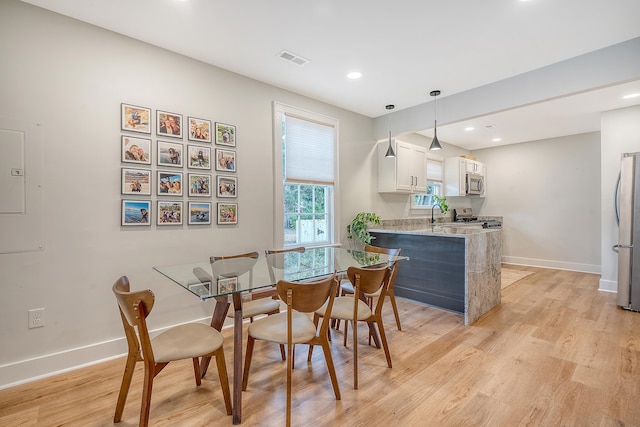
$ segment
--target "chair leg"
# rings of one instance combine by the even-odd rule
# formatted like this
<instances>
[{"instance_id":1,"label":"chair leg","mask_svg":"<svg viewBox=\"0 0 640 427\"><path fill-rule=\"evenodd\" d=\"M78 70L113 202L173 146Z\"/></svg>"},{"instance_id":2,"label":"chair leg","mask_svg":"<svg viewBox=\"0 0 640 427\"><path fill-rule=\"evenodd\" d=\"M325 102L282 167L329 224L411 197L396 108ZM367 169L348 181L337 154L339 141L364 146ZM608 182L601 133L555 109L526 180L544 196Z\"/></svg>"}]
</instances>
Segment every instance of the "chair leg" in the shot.
<instances>
[{"instance_id":1,"label":"chair leg","mask_svg":"<svg viewBox=\"0 0 640 427\"><path fill-rule=\"evenodd\" d=\"M286 360L286 355L285 348L283 344L280 344L280 350L282 362Z\"/></svg>"},{"instance_id":2,"label":"chair leg","mask_svg":"<svg viewBox=\"0 0 640 427\"><path fill-rule=\"evenodd\" d=\"M390 369L392 366L390 352L387 341L386 336L383 325L382 318L380 317L381 318L376 318L376 324L377 322L379 332L386 358L388 366Z\"/></svg>"},{"instance_id":3,"label":"chair leg","mask_svg":"<svg viewBox=\"0 0 640 427\"><path fill-rule=\"evenodd\" d=\"M129 355L127 359L124 372L118 399L114 416L114 423L120 422L126 401L131 382L133 376L136 363L136 357L133 355Z\"/></svg>"},{"instance_id":4,"label":"chair leg","mask_svg":"<svg viewBox=\"0 0 640 427\"><path fill-rule=\"evenodd\" d=\"M397 329L400 331L402 330L399 315L399 313L395 297L393 290L390 290L389 295L392 306L393 309L396 322Z\"/></svg>"},{"instance_id":5,"label":"chair leg","mask_svg":"<svg viewBox=\"0 0 640 427\"><path fill-rule=\"evenodd\" d=\"M325 359L332 384L336 400L341 400L341 397L338 384L337 377L332 357L328 341L322 340L321 345L322 343L322 348L324 353Z\"/></svg>"},{"instance_id":6,"label":"chair leg","mask_svg":"<svg viewBox=\"0 0 640 427\"><path fill-rule=\"evenodd\" d=\"M215 356L219 377L226 411L228 415L232 415L232 410L231 397L228 376L225 359L223 347L221 347L216 351Z\"/></svg>"},{"instance_id":7,"label":"chair leg","mask_svg":"<svg viewBox=\"0 0 640 427\"><path fill-rule=\"evenodd\" d=\"M193 361L194 371L196 383L197 387L201 385L201 378L199 362L199 359L200 358L196 357L192 359Z\"/></svg>"},{"instance_id":8,"label":"chair leg","mask_svg":"<svg viewBox=\"0 0 640 427\"><path fill-rule=\"evenodd\" d=\"M345 346L347 345L348 327L349 322L348 320L344 320L344 330L343 345Z\"/></svg>"},{"instance_id":9,"label":"chair leg","mask_svg":"<svg viewBox=\"0 0 640 427\"><path fill-rule=\"evenodd\" d=\"M358 328L357 327L357 320L353 320L353 344L354 366L354 389L358 389L358 344L357 339L358 341L357 332ZM345 320L345 325L349 322ZM346 330L345 335L346 337Z\"/></svg>"},{"instance_id":10,"label":"chair leg","mask_svg":"<svg viewBox=\"0 0 640 427\"><path fill-rule=\"evenodd\" d=\"M308 356L307 361L310 362L312 358L313 349L314 347L313 345L309 345Z\"/></svg>"},{"instance_id":11,"label":"chair leg","mask_svg":"<svg viewBox=\"0 0 640 427\"><path fill-rule=\"evenodd\" d=\"M244 392L247 388L249 372L251 363L253 350L255 341L255 338L249 336L247 342L246 352L245 359L243 376L242 389Z\"/></svg>"},{"instance_id":12,"label":"chair leg","mask_svg":"<svg viewBox=\"0 0 640 427\"><path fill-rule=\"evenodd\" d=\"M294 363L294 359L293 355L294 347L290 341L288 344L288 357L289 355L287 366L287 376L286 411L286 426L289 427L291 426L291 394L292 376L292 372Z\"/></svg>"},{"instance_id":13,"label":"chair leg","mask_svg":"<svg viewBox=\"0 0 640 427\"><path fill-rule=\"evenodd\" d=\"M154 367L148 365L145 360L145 366L143 388L141 403L140 419L139 426L142 427L147 427L149 422L150 406L151 395L153 386L154 373Z\"/></svg>"}]
</instances>

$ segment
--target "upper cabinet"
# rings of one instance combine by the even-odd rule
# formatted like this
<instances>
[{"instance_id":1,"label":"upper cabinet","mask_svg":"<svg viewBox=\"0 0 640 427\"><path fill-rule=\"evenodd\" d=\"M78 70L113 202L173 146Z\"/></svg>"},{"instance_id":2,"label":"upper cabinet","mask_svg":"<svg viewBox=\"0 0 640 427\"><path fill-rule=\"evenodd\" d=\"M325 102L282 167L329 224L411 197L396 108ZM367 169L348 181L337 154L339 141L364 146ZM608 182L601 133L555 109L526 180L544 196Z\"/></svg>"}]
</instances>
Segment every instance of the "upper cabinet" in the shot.
<instances>
[{"instance_id":1,"label":"upper cabinet","mask_svg":"<svg viewBox=\"0 0 640 427\"><path fill-rule=\"evenodd\" d=\"M485 181L486 169L485 165L480 162L460 157L454 157L445 159L445 196L484 196L486 191Z\"/></svg>"},{"instance_id":2,"label":"upper cabinet","mask_svg":"<svg viewBox=\"0 0 640 427\"><path fill-rule=\"evenodd\" d=\"M482 176L486 176L484 171L485 167L483 163L473 160L462 158L459 159L466 163L465 168L468 173L472 173L477 174Z\"/></svg>"},{"instance_id":3,"label":"upper cabinet","mask_svg":"<svg viewBox=\"0 0 640 427\"><path fill-rule=\"evenodd\" d=\"M388 143L384 142L378 144L378 192L383 193L409 193L426 192L426 182L427 148L396 140L394 147L396 156L389 158L385 157L386 152L388 147Z\"/></svg>"}]
</instances>

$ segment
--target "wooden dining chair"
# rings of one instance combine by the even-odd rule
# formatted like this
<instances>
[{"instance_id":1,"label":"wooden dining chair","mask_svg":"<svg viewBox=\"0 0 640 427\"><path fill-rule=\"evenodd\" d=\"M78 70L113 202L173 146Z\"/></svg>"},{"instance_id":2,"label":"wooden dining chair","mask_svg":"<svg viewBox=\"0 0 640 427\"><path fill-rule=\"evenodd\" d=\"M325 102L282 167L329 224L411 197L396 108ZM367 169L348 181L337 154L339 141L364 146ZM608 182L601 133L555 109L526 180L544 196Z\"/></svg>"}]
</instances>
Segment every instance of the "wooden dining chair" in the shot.
<instances>
[{"instance_id":1,"label":"wooden dining chair","mask_svg":"<svg viewBox=\"0 0 640 427\"><path fill-rule=\"evenodd\" d=\"M305 247L292 247L294 248L278 249L269 249L265 251L271 282L275 284L281 279L284 279L284 273L286 254L289 253L303 253L306 251ZM278 273L282 272L282 274Z\"/></svg>"},{"instance_id":2,"label":"wooden dining chair","mask_svg":"<svg viewBox=\"0 0 640 427\"><path fill-rule=\"evenodd\" d=\"M375 268L369 268L349 267L347 271L347 277L354 286L354 296L342 296L335 298L331 313L323 307L316 311L314 317L314 322L318 323L318 318L323 318L323 323L328 317L345 321L353 321L353 348L354 370L354 389L358 389L358 340L357 321L366 322L369 327L370 334L375 332L375 325L377 325L382 345L384 349L388 367L392 367L391 357L382 320L382 309L385 299L386 291L391 274L391 269L386 266ZM365 296L375 294L379 290L380 294L373 311L369 306ZM312 358L313 346L309 348L308 361Z\"/></svg>"},{"instance_id":3,"label":"wooden dining chair","mask_svg":"<svg viewBox=\"0 0 640 427\"><path fill-rule=\"evenodd\" d=\"M286 425L291 426L291 396L292 374L294 362L293 351L293 346L299 344L320 345L323 350L326 363L336 400L341 399L337 378L329 345L328 337L329 327L329 317L324 319L318 332L317 323L311 320L310 315L323 306L327 314L331 312L337 289L336 273L329 277L319 281L299 283L280 280L277 284L277 292L280 298L286 302L288 311L259 319L249 325L242 388L246 392L254 346L257 339L287 345L287 364Z\"/></svg>"},{"instance_id":4,"label":"wooden dining chair","mask_svg":"<svg viewBox=\"0 0 640 427\"><path fill-rule=\"evenodd\" d=\"M114 423L120 422L137 361L144 363L144 380L139 425L147 427L149 420L151 396L154 379L169 362L184 359L192 359L193 363L196 385L201 385L199 358L207 356L215 357L227 415L231 415L232 411L229 385L223 348L223 336L216 330L207 325L199 323L184 324L168 329L151 340L146 321L153 307L155 298L152 290L130 291L130 284L127 276L122 276L114 284L112 289L117 301L128 344L128 354L115 412Z\"/></svg>"},{"instance_id":5,"label":"wooden dining chair","mask_svg":"<svg viewBox=\"0 0 640 427\"><path fill-rule=\"evenodd\" d=\"M212 268L213 278L214 282L220 278L231 277L237 277L248 272L250 273L249 280L252 280L251 275L251 270L257 261L259 254L257 251L248 253L228 256L214 256L210 257L210 261ZM247 295L250 299L244 300L242 306L243 310L242 315L243 319L249 319L252 323L255 316L274 314L279 312L280 304L274 291L269 292L261 291L259 292L248 292ZM235 316L234 310L229 310L226 315L231 318Z\"/></svg>"},{"instance_id":6,"label":"wooden dining chair","mask_svg":"<svg viewBox=\"0 0 640 427\"><path fill-rule=\"evenodd\" d=\"M306 249L303 247L292 247L294 248L278 249L269 249L265 250L265 254L271 283L276 284L280 278L284 278L285 260L288 253L304 253ZM270 296L279 301L279 298L275 286L265 290L261 289L258 292L264 296ZM286 352L283 344L280 345L281 356L282 360L286 360ZM292 353L295 357L295 347Z\"/></svg>"},{"instance_id":7,"label":"wooden dining chair","mask_svg":"<svg viewBox=\"0 0 640 427\"><path fill-rule=\"evenodd\" d=\"M395 280L399 266L397 262L392 265L392 271L386 294L389 298L391 303L395 318L397 329L401 332L401 324L394 289ZM363 251L384 254L391 256L399 256L401 249L384 248L370 245L366 245ZM346 280L341 283L340 290L340 295L343 296L355 293L353 285L349 280ZM375 294L365 294L369 305L373 310L373 302L374 298L379 298L382 288L381 286ZM346 346L346 342L348 333L348 322L345 322L344 340ZM337 329L339 326L339 320L336 324Z\"/></svg>"}]
</instances>

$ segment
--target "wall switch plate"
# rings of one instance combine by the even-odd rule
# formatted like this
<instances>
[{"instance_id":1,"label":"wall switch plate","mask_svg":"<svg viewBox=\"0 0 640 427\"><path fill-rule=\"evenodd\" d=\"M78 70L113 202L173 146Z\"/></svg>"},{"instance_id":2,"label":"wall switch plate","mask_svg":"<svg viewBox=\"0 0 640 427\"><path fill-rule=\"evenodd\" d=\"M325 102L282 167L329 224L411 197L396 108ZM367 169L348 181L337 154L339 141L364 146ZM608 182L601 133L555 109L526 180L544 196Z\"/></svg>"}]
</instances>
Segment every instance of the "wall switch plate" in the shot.
<instances>
[{"instance_id":1,"label":"wall switch plate","mask_svg":"<svg viewBox=\"0 0 640 427\"><path fill-rule=\"evenodd\" d=\"M28 327L29 329L41 327L45 326L45 308L39 308L37 309L32 309L28 311Z\"/></svg>"}]
</instances>

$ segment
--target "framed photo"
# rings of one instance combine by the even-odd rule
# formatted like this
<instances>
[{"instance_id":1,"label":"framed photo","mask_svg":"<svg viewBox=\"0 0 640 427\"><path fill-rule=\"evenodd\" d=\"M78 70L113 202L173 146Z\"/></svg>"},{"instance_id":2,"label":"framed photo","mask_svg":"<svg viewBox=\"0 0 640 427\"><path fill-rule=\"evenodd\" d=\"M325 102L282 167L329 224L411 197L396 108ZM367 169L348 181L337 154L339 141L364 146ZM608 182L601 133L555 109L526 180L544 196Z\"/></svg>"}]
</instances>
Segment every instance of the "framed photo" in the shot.
<instances>
[{"instance_id":1,"label":"framed photo","mask_svg":"<svg viewBox=\"0 0 640 427\"><path fill-rule=\"evenodd\" d=\"M211 192L211 174L196 174L188 173L189 183L189 196L204 197L210 197L212 193Z\"/></svg>"},{"instance_id":2,"label":"framed photo","mask_svg":"<svg viewBox=\"0 0 640 427\"><path fill-rule=\"evenodd\" d=\"M150 225L151 205L151 201L135 200L122 200L122 207L121 226L145 226Z\"/></svg>"},{"instance_id":3,"label":"framed photo","mask_svg":"<svg viewBox=\"0 0 640 427\"><path fill-rule=\"evenodd\" d=\"M182 188L183 176L183 172L157 171L157 195L162 196L182 196L183 194Z\"/></svg>"},{"instance_id":4,"label":"framed photo","mask_svg":"<svg viewBox=\"0 0 640 427\"><path fill-rule=\"evenodd\" d=\"M122 183L121 193L125 195L151 195L151 171L144 169L138 169L122 168L122 176L121 185Z\"/></svg>"},{"instance_id":5,"label":"framed photo","mask_svg":"<svg viewBox=\"0 0 640 427\"><path fill-rule=\"evenodd\" d=\"M211 159L211 151L210 147L206 147L193 145L188 145L188 168L203 169L211 170L211 165L210 161Z\"/></svg>"},{"instance_id":6,"label":"framed photo","mask_svg":"<svg viewBox=\"0 0 640 427\"><path fill-rule=\"evenodd\" d=\"M217 224L237 224L238 204L236 203L217 203Z\"/></svg>"},{"instance_id":7,"label":"framed photo","mask_svg":"<svg viewBox=\"0 0 640 427\"><path fill-rule=\"evenodd\" d=\"M236 291L238 281L238 277L230 277L228 278L218 279L217 284L217 290L218 294L227 294Z\"/></svg>"},{"instance_id":8,"label":"framed photo","mask_svg":"<svg viewBox=\"0 0 640 427\"><path fill-rule=\"evenodd\" d=\"M182 225L182 213L183 201L158 201L158 208L157 225Z\"/></svg>"},{"instance_id":9,"label":"framed photo","mask_svg":"<svg viewBox=\"0 0 640 427\"><path fill-rule=\"evenodd\" d=\"M157 159L158 159L157 163L159 166L182 167L183 165L183 144L179 143L166 142L162 141L157 141Z\"/></svg>"},{"instance_id":10,"label":"framed photo","mask_svg":"<svg viewBox=\"0 0 640 427\"><path fill-rule=\"evenodd\" d=\"M188 224L203 224L201 225L211 224L211 219L210 215L211 211L211 202L189 202L188 205L189 211Z\"/></svg>"},{"instance_id":11,"label":"framed photo","mask_svg":"<svg viewBox=\"0 0 640 427\"><path fill-rule=\"evenodd\" d=\"M150 165L151 163L151 139L131 137L132 136L122 135L121 140L122 157L121 158L122 162L143 164Z\"/></svg>"},{"instance_id":12,"label":"framed photo","mask_svg":"<svg viewBox=\"0 0 640 427\"><path fill-rule=\"evenodd\" d=\"M237 177L233 176L225 176L217 175L217 197L222 198L233 198L237 197Z\"/></svg>"},{"instance_id":13,"label":"framed photo","mask_svg":"<svg viewBox=\"0 0 640 427\"><path fill-rule=\"evenodd\" d=\"M236 172L236 151L230 150L216 149L216 171Z\"/></svg>"},{"instance_id":14,"label":"framed photo","mask_svg":"<svg viewBox=\"0 0 640 427\"><path fill-rule=\"evenodd\" d=\"M121 105L121 129L125 131L137 132L151 134L151 108L142 107L123 103Z\"/></svg>"},{"instance_id":15,"label":"framed photo","mask_svg":"<svg viewBox=\"0 0 640 427\"><path fill-rule=\"evenodd\" d=\"M211 282L202 282L200 283L188 285L188 290L197 295L202 298L207 297L211 295Z\"/></svg>"},{"instance_id":16,"label":"framed photo","mask_svg":"<svg viewBox=\"0 0 640 427\"><path fill-rule=\"evenodd\" d=\"M188 140L192 141L205 142L212 143L211 130L211 121L209 120L201 119L193 117L188 117L189 132L188 136Z\"/></svg>"},{"instance_id":17,"label":"framed photo","mask_svg":"<svg viewBox=\"0 0 640 427\"><path fill-rule=\"evenodd\" d=\"M216 144L234 147L236 146L236 126L222 123L215 122L216 130Z\"/></svg>"},{"instance_id":18,"label":"framed photo","mask_svg":"<svg viewBox=\"0 0 640 427\"><path fill-rule=\"evenodd\" d=\"M172 113L164 111L157 110L157 124L156 131L157 135L178 138L182 138L183 135L182 130L182 115L180 114Z\"/></svg>"}]
</instances>

